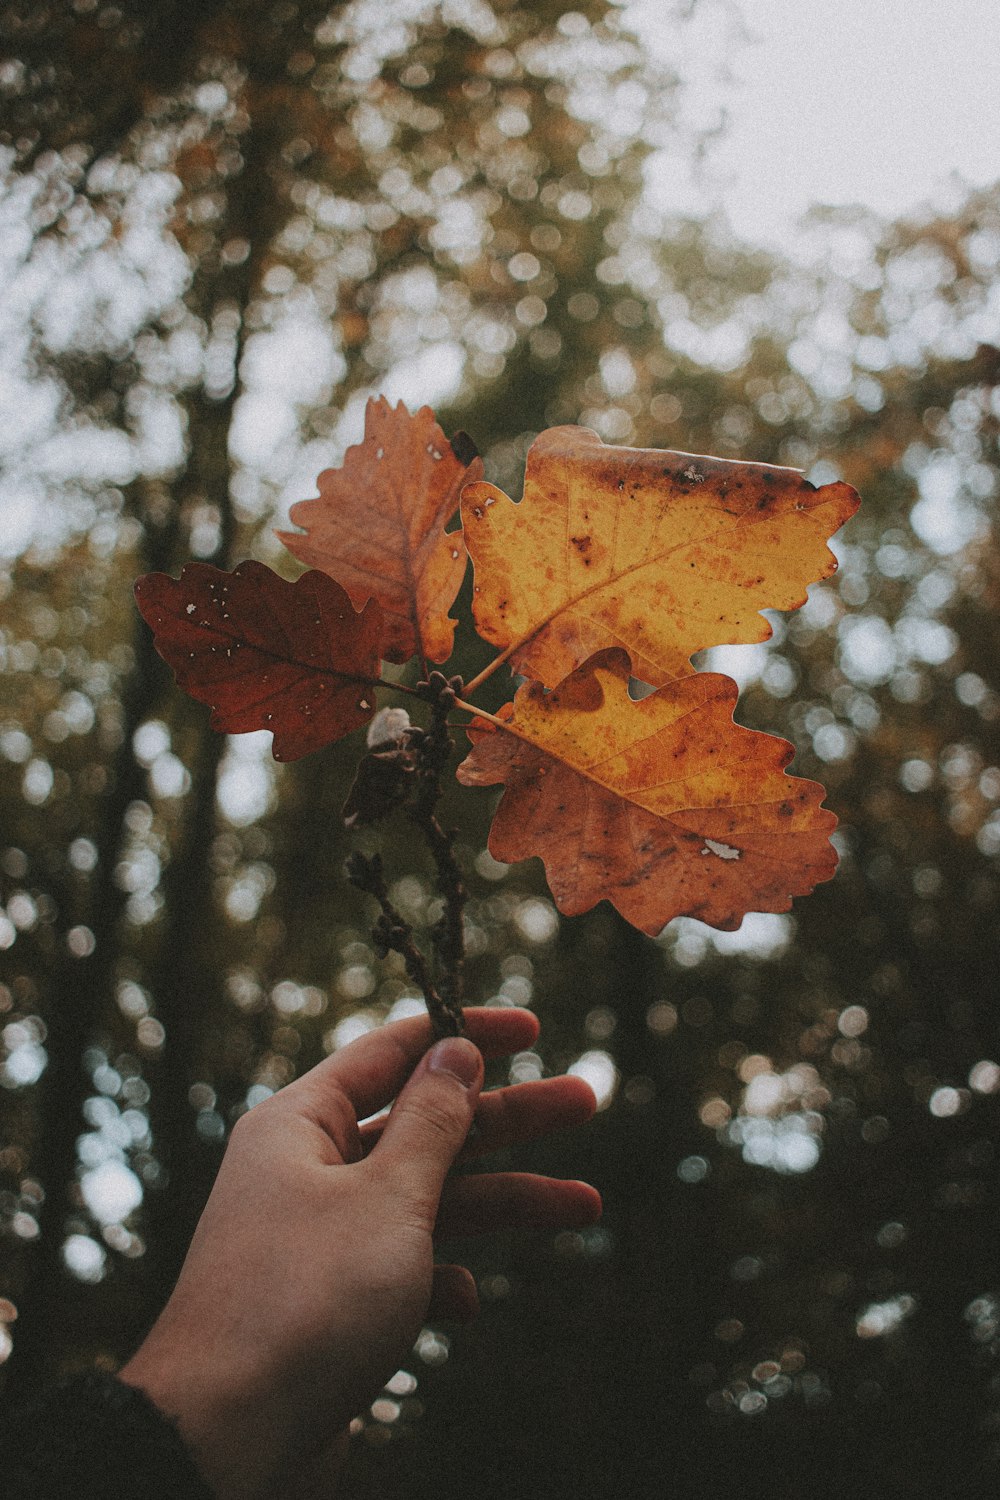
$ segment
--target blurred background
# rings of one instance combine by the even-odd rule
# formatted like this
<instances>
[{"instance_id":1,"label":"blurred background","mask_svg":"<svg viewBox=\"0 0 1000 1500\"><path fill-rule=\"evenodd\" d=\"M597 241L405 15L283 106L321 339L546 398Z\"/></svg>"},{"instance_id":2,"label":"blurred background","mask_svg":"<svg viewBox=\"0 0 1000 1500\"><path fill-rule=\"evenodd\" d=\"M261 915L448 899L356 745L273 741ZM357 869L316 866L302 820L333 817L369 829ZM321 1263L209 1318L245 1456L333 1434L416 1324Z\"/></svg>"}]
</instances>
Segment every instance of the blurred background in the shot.
<instances>
[{"instance_id":1,"label":"blurred background","mask_svg":"<svg viewBox=\"0 0 1000 1500\"><path fill-rule=\"evenodd\" d=\"M1000 1029L1000 686L996 512L1000 410L999 12L990 3L914 4L567 0L9 0L0 16L0 692L0 1344L8 1393L22 1396L56 1373L126 1358L166 1298L235 1118L332 1049L419 1004L399 967L374 957L366 901L342 880L351 741L288 767L271 762L268 735L217 737L156 656L130 598L138 573L254 556L296 575L272 530L359 435L368 394L434 405L447 432L469 430L495 483L518 495L527 446L542 427L579 421L609 440L791 465L860 488L865 506L835 542L841 569L762 645L709 653L742 684L741 721L795 741L797 774L823 779L840 820L838 877L785 916L749 916L736 934L679 919L653 942L608 910L561 920L535 863L506 869L484 851L493 796L468 790L447 800L468 878L472 998L534 1006L543 1039L493 1081L576 1069L594 1083L602 1110L589 1128L516 1153L517 1164L595 1181L607 1203L600 1228L469 1245L485 1311L472 1330L425 1329L408 1363L356 1427L349 1494L546 1496L938 1496L992 1491L1000 1452ZM437 916L426 860L401 821L386 838L396 900L420 929ZM452 659L467 675L483 663L473 649Z\"/></svg>"}]
</instances>

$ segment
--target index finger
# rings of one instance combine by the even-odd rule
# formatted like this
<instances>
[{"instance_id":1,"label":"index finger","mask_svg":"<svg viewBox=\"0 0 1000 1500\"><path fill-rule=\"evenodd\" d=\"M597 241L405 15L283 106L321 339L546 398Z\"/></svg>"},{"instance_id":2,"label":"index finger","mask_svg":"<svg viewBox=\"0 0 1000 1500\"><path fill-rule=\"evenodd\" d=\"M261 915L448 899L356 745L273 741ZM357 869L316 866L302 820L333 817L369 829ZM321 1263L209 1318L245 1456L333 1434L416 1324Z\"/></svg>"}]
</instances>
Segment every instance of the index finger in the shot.
<instances>
[{"instance_id":1,"label":"index finger","mask_svg":"<svg viewBox=\"0 0 1000 1500\"><path fill-rule=\"evenodd\" d=\"M325 1059L281 1093L307 1109L317 1118L323 1119L325 1101L338 1094L351 1102L359 1119L373 1114L393 1100L434 1038L429 1017L421 1016L387 1024L365 1034ZM495 1008L473 1007L463 1011L467 1035L488 1059L528 1047L538 1036L539 1022L531 1012L515 1007Z\"/></svg>"}]
</instances>

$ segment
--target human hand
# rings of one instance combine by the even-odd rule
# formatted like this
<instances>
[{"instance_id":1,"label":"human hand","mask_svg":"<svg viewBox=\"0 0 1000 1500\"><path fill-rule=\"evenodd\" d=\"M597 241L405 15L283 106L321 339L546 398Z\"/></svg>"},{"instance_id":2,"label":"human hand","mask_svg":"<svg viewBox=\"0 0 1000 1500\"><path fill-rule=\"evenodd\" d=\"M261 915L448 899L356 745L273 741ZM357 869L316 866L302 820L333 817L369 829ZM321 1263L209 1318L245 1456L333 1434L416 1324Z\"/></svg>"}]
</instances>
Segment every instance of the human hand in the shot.
<instances>
[{"instance_id":1,"label":"human hand","mask_svg":"<svg viewBox=\"0 0 1000 1500\"><path fill-rule=\"evenodd\" d=\"M527 1010L475 1008L465 1012L469 1039L448 1039L430 1048L430 1023L423 1017L387 1025L353 1042L244 1116L236 1126L174 1292L156 1325L120 1377L141 1389L174 1421L220 1500L259 1500L277 1492L325 1451L335 1452L349 1421L374 1398L405 1358L426 1318L470 1318L478 1307L474 1279L465 1267L433 1264L433 1234L456 1236L520 1227L581 1227L600 1214L599 1195L589 1185L520 1173L490 1173L445 1179L476 1117L477 1131L462 1157L485 1153L588 1118L594 1111L593 1093L582 1080L567 1076L481 1093L483 1059L523 1049L537 1037L539 1023ZM358 1124L396 1098L389 1116Z\"/></svg>"}]
</instances>

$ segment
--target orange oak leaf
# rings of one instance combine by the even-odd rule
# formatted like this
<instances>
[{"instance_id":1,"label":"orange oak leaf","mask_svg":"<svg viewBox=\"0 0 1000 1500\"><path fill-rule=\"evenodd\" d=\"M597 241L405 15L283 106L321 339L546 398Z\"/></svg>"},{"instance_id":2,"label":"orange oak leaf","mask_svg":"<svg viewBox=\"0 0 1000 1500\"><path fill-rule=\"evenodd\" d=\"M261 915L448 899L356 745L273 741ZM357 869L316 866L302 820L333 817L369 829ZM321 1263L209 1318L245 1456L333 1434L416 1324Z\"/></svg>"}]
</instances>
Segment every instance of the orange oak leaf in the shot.
<instances>
[{"instance_id":1,"label":"orange oak leaf","mask_svg":"<svg viewBox=\"0 0 1000 1500\"><path fill-rule=\"evenodd\" d=\"M394 408L382 397L367 404L364 441L348 449L341 468L325 470L318 478L319 497L294 503L289 518L302 532L278 531L279 540L302 562L335 578L347 591L357 609L374 597L384 610L386 635L382 655L394 662L405 662L416 654L441 663L451 654L456 621L447 616L464 578L467 556L461 532L445 533L444 526L458 510L462 485L482 475L482 465L469 438L459 434L450 445L427 406L412 416L401 403Z\"/></svg>"},{"instance_id":2,"label":"orange oak leaf","mask_svg":"<svg viewBox=\"0 0 1000 1500\"><path fill-rule=\"evenodd\" d=\"M787 741L733 723L737 684L716 673L699 673L680 678L637 702L628 696L628 658L618 650L602 652L548 694L536 681L521 686L505 729L477 719L469 729L475 746L456 774L465 785L506 785L489 836L489 852L503 863L540 856L556 903L565 915L580 914L606 898L636 927L654 936L676 915L689 915L723 930L734 930L748 911L781 912L835 872L836 854L828 839L837 817L821 807L823 786L784 773L795 749Z\"/></svg>"},{"instance_id":3,"label":"orange oak leaf","mask_svg":"<svg viewBox=\"0 0 1000 1500\"><path fill-rule=\"evenodd\" d=\"M589 429L564 426L544 431L528 452L524 498L517 504L489 483L471 483L463 492L462 519L475 574L474 611L479 634L502 650L514 670L552 687L594 653L614 645L628 652L634 677L657 686L691 672L690 655L711 645L760 642L772 634L761 608L793 609L805 602L807 585L828 576L837 566L826 540L855 512L860 497L844 482L817 488L793 470L651 449L608 447Z\"/></svg>"},{"instance_id":4,"label":"orange oak leaf","mask_svg":"<svg viewBox=\"0 0 1000 1500\"><path fill-rule=\"evenodd\" d=\"M178 580L160 572L143 576L134 585L138 610L153 630L156 649L174 671L178 684L193 697L212 706L211 727L229 733L271 729L275 761L293 761L344 736L373 718L382 625L380 608L373 602L358 614L344 590L322 572L310 571L291 584L257 561L246 561L230 573L200 562L185 565Z\"/></svg>"}]
</instances>

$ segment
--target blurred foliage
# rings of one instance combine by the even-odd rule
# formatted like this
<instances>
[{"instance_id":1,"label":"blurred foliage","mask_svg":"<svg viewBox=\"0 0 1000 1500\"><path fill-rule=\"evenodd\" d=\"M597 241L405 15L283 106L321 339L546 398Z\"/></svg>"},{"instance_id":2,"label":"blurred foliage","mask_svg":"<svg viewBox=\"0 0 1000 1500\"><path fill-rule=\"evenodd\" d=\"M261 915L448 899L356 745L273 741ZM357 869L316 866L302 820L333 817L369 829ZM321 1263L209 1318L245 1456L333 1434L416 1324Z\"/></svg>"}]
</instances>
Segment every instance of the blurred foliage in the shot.
<instances>
[{"instance_id":1,"label":"blurred foliage","mask_svg":"<svg viewBox=\"0 0 1000 1500\"><path fill-rule=\"evenodd\" d=\"M3 1103L0 1320L12 1391L77 1364L122 1359L165 1298L234 1117L358 1031L414 1006L404 974L373 956L364 900L341 881L350 744L280 769L256 735L228 742L208 733L205 712L174 691L130 605L133 576L187 560L278 559L271 529L358 434L368 393L431 403L480 442L490 480L516 492L527 445L542 426L578 420L609 440L777 462L858 485L866 505L837 543L842 569L763 645L711 653L744 687L740 718L795 740L797 773L825 780L840 818L841 872L789 917L750 918L737 935L678 921L653 943L604 911L561 922L535 868L500 868L483 852L487 798L451 796L470 883L470 993L535 1005L546 1023L539 1051L512 1060L515 1080L576 1066L607 1105L589 1130L518 1153L519 1162L596 1181L608 1207L599 1230L472 1248L486 1312L451 1350L442 1330L425 1330L408 1370L360 1424L353 1479L359 1495L419 1493L684 1494L942 1495L992 1486L1000 1438L996 989L1000 835L999 554L994 526L1000 387L996 326L1000 201L981 192L950 216L886 225L861 212L816 213L786 261L733 243L722 225L659 218L640 197L649 151L691 152L674 77L651 63L618 6L473 0L341 4L12 2L1 16L3 535L0 912ZM425 864L401 823L389 849L397 900L419 926L436 917Z\"/></svg>"}]
</instances>

